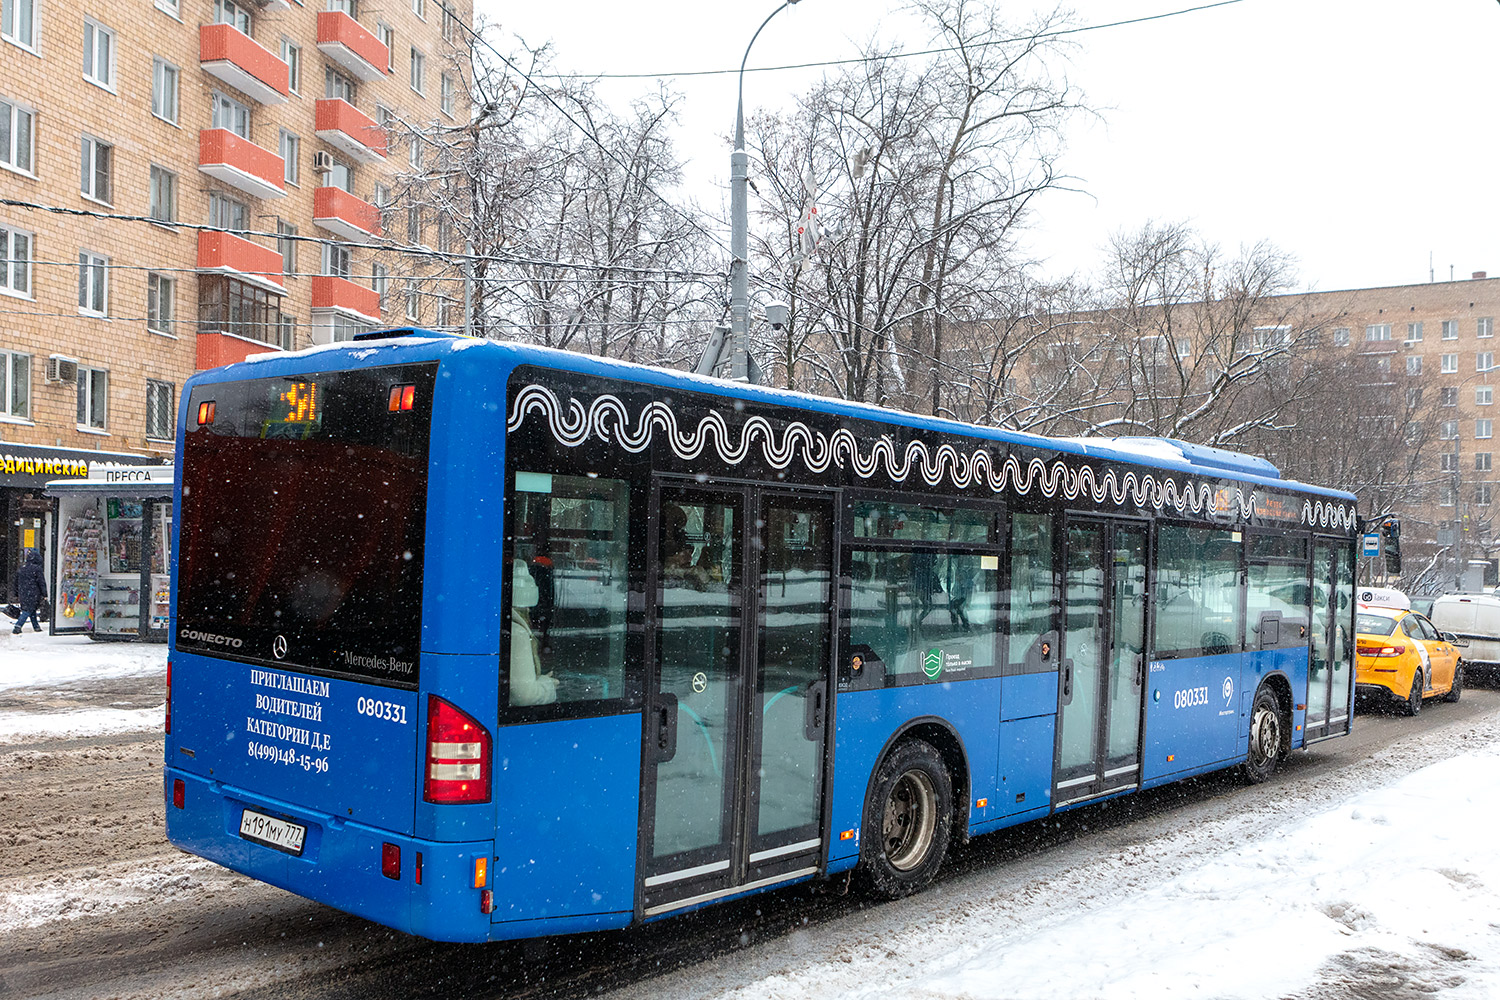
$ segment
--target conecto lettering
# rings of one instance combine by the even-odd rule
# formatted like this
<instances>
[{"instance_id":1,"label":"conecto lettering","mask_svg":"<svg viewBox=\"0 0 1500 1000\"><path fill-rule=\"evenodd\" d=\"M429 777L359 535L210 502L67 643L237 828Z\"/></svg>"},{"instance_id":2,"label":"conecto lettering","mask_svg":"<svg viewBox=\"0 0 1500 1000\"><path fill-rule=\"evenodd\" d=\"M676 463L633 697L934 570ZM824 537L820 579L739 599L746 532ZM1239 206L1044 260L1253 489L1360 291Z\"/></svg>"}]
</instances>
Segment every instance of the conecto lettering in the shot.
<instances>
[{"instance_id":1,"label":"conecto lettering","mask_svg":"<svg viewBox=\"0 0 1500 1000\"><path fill-rule=\"evenodd\" d=\"M179 638L205 643L228 646L232 648L240 648L243 644L243 640L239 638L208 633L187 629L182 629L179 634Z\"/></svg>"}]
</instances>

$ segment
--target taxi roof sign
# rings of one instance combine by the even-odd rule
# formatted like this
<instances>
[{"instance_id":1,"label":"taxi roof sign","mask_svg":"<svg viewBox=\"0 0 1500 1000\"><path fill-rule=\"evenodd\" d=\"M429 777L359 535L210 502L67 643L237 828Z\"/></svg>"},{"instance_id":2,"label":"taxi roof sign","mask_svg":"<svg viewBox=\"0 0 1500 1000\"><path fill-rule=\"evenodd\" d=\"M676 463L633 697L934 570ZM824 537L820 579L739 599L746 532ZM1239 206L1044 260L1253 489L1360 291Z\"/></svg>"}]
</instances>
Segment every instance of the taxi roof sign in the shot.
<instances>
[{"instance_id":1,"label":"taxi roof sign","mask_svg":"<svg viewBox=\"0 0 1500 1000\"><path fill-rule=\"evenodd\" d=\"M1359 589L1357 593L1358 603L1365 606L1379 607L1409 611L1411 607L1410 600L1405 593L1393 588L1364 587Z\"/></svg>"}]
</instances>

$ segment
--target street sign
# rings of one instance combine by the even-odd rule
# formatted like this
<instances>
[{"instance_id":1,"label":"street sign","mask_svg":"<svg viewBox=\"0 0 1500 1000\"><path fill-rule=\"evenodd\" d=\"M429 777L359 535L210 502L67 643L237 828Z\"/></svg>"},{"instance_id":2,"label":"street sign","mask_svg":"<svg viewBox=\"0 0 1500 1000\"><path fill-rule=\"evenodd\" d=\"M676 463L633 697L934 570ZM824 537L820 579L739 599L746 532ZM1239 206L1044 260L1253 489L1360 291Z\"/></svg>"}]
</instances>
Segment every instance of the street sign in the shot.
<instances>
[{"instance_id":1,"label":"street sign","mask_svg":"<svg viewBox=\"0 0 1500 1000\"><path fill-rule=\"evenodd\" d=\"M1378 533L1367 533L1363 535L1362 556L1367 557L1377 557L1380 553L1380 539Z\"/></svg>"}]
</instances>

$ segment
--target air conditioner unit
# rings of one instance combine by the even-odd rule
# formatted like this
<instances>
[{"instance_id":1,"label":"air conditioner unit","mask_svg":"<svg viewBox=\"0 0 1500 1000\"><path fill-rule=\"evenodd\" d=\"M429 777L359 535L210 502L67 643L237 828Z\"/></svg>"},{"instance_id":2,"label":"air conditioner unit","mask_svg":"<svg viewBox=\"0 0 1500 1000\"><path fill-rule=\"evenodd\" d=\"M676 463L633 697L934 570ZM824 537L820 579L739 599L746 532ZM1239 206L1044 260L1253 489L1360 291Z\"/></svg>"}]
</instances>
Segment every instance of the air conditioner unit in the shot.
<instances>
[{"instance_id":1,"label":"air conditioner unit","mask_svg":"<svg viewBox=\"0 0 1500 1000\"><path fill-rule=\"evenodd\" d=\"M313 164L315 171L320 171L324 172L333 170L334 162L331 154L325 151L315 151L313 159Z\"/></svg>"},{"instance_id":2,"label":"air conditioner unit","mask_svg":"<svg viewBox=\"0 0 1500 1000\"><path fill-rule=\"evenodd\" d=\"M53 353L48 359L45 371L45 380L49 383L73 384L77 382L78 367L78 360Z\"/></svg>"}]
</instances>

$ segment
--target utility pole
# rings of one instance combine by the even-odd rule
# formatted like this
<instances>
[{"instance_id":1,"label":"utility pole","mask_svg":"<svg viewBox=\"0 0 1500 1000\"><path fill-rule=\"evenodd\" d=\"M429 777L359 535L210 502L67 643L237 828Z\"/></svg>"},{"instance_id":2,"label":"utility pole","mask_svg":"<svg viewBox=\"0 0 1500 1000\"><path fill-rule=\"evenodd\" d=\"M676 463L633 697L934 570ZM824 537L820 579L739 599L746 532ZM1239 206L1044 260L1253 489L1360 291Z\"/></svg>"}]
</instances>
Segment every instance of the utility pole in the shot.
<instances>
[{"instance_id":1,"label":"utility pole","mask_svg":"<svg viewBox=\"0 0 1500 1000\"><path fill-rule=\"evenodd\" d=\"M735 381L750 381L749 335L748 246L748 156L745 149L743 114L743 78L750 51L762 30L779 12L800 0L786 0L768 16L755 33L745 51L738 78L738 101L734 141L731 157L731 251L730 275L731 281L730 328L731 376Z\"/></svg>"}]
</instances>

